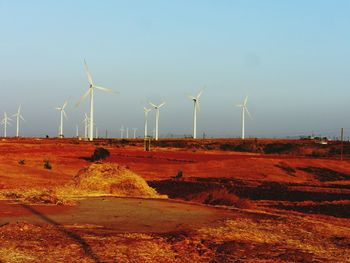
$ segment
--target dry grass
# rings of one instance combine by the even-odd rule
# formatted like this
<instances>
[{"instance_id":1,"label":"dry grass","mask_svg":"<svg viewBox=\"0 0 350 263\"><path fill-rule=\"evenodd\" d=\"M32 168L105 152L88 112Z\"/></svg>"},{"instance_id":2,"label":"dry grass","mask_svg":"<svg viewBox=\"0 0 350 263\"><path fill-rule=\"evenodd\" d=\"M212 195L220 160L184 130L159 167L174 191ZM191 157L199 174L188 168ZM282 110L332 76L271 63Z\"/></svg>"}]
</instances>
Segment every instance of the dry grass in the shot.
<instances>
[{"instance_id":1,"label":"dry grass","mask_svg":"<svg viewBox=\"0 0 350 263\"><path fill-rule=\"evenodd\" d=\"M68 199L64 196L59 196L56 192L56 191L48 189L39 189L33 188L31 189L24 189L6 190L2 190L0 193L0 199L8 199L19 200L23 202L30 203L42 204L69 205L73 204L72 200Z\"/></svg>"},{"instance_id":2,"label":"dry grass","mask_svg":"<svg viewBox=\"0 0 350 263\"><path fill-rule=\"evenodd\" d=\"M123 166L109 163L95 163L81 170L78 173L73 179L73 184L75 189L84 193L90 192L95 194L98 193L122 197L156 198L162 198L166 197L158 194L154 189L150 187L144 179L135 173Z\"/></svg>"},{"instance_id":3,"label":"dry grass","mask_svg":"<svg viewBox=\"0 0 350 263\"><path fill-rule=\"evenodd\" d=\"M15 199L30 203L57 204L64 204L69 205L74 204L74 198L90 196L109 196L126 197L149 198L167 198L167 196L158 194L154 189L150 187L144 179L125 167L113 164L105 163L94 163L89 166L79 171L72 181L62 186L51 189L47 189L43 188L39 189L35 188L26 189L4 190L0 191L0 199Z\"/></svg>"},{"instance_id":4,"label":"dry grass","mask_svg":"<svg viewBox=\"0 0 350 263\"><path fill-rule=\"evenodd\" d=\"M55 226L39 226L23 223L15 223L0 227L0 259L5 262L94 262L93 255L103 262L231 262L235 261L244 262L350 262L350 240L349 227L345 226L343 221L329 222L315 218L255 211L243 211L238 209L233 211L237 218L224 221L221 225L209 226L188 232L180 233L147 234L143 233L114 233L107 234L98 229L89 229L65 226L67 230L79 236L90 248L88 253L83 251L80 243L68 236Z\"/></svg>"},{"instance_id":5,"label":"dry grass","mask_svg":"<svg viewBox=\"0 0 350 263\"><path fill-rule=\"evenodd\" d=\"M334 239L345 240L350 243L349 228L323 221L316 220L309 218L304 218L297 216L283 216L266 213L258 214L255 212L261 219L257 220L253 217L249 218L239 218L239 220L228 220L220 227L204 228L197 231L207 239L220 243L224 240L243 242L249 244L263 244L267 247L275 247L281 250L289 250L293 251L297 250L300 252L318 259L333 262L348 262L350 259L350 248L334 242ZM268 255L267 250L264 254ZM272 258L272 254L268 257Z\"/></svg>"}]
</instances>

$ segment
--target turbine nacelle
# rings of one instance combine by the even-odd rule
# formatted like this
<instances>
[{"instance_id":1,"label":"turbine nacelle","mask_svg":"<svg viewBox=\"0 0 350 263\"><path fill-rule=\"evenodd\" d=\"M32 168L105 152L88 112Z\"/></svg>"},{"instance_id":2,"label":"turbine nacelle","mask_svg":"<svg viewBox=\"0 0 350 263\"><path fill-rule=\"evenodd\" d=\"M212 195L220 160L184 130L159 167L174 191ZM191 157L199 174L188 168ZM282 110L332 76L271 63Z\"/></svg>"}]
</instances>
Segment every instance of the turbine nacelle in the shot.
<instances>
[{"instance_id":1,"label":"turbine nacelle","mask_svg":"<svg viewBox=\"0 0 350 263\"><path fill-rule=\"evenodd\" d=\"M148 103L153 107L154 107L154 109L158 110L159 109L167 103L163 102L161 104L157 105L151 102Z\"/></svg>"}]
</instances>

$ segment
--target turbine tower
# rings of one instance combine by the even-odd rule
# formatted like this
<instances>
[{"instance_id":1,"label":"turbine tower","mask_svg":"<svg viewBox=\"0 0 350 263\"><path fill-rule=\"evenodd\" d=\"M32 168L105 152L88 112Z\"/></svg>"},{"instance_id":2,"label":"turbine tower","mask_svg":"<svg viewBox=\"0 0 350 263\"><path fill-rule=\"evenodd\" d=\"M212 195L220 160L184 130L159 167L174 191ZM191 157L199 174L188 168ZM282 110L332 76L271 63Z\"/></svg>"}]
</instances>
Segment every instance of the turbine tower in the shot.
<instances>
[{"instance_id":1,"label":"turbine tower","mask_svg":"<svg viewBox=\"0 0 350 263\"><path fill-rule=\"evenodd\" d=\"M6 112L4 112L4 117L1 122L1 123L4 127L4 136L6 139L7 135L7 125L10 125L10 121L12 121L12 119L8 117Z\"/></svg>"},{"instance_id":2,"label":"turbine tower","mask_svg":"<svg viewBox=\"0 0 350 263\"><path fill-rule=\"evenodd\" d=\"M11 116L16 117L16 137L19 137L19 131L20 123L20 119L24 121L24 119L22 115L21 114L21 104L18 109L17 113L16 113Z\"/></svg>"},{"instance_id":3,"label":"turbine tower","mask_svg":"<svg viewBox=\"0 0 350 263\"><path fill-rule=\"evenodd\" d=\"M156 122L155 135L155 139L158 140L159 130L159 109L166 104L165 103L165 102L162 103L158 105L153 104L155 103L149 102L150 105L153 106L156 111Z\"/></svg>"},{"instance_id":4,"label":"turbine tower","mask_svg":"<svg viewBox=\"0 0 350 263\"><path fill-rule=\"evenodd\" d=\"M203 91L201 90L196 97L190 95L189 98L193 101L194 105L193 126L193 138L196 139L197 137L197 108L199 112L200 110L199 103L199 99L202 94Z\"/></svg>"},{"instance_id":5,"label":"turbine tower","mask_svg":"<svg viewBox=\"0 0 350 263\"><path fill-rule=\"evenodd\" d=\"M89 128L89 140L92 141L94 136L93 130L94 128L93 124L94 122L94 90L97 89L108 92L112 93L116 93L109 89L98 86L95 85L93 81L90 73L88 69L88 66L85 60L84 59L84 64L87 75L87 76L89 83L89 88L87 92L82 96L80 100L77 104L77 107L89 94L90 96L90 117L89 117L91 125L90 123Z\"/></svg>"},{"instance_id":6,"label":"turbine tower","mask_svg":"<svg viewBox=\"0 0 350 263\"><path fill-rule=\"evenodd\" d=\"M242 110L242 133L241 138L244 139L245 139L245 112L247 113L250 118L251 118L251 115L249 111L248 110L247 105L248 95L244 100L243 104L236 105L236 106L241 108Z\"/></svg>"},{"instance_id":7,"label":"turbine tower","mask_svg":"<svg viewBox=\"0 0 350 263\"><path fill-rule=\"evenodd\" d=\"M133 128L133 138L136 139L136 134L137 128Z\"/></svg>"},{"instance_id":8,"label":"turbine tower","mask_svg":"<svg viewBox=\"0 0 350 263\"><path fill-rule=\"evenodd\" d=\"M144 106L145 120L144 133L144 137L147 138L148 134L148 113L152 110L150 109L149 109L145 107Z\"/></svg>"},{"instance_id":9,"label":"turbine tower","mask_svg":"<svg viewBox=\"0 0 350 263\"><path fill-rule=\"evenodd\" d=\"M121 139L123 139L124 133L124 126L121 126L120 130L121 134Z\"/></svg>"},{"instance_id":10,"label":"turbine tower","mask_svg":"<svg viewBox=\"0 0 350 263\"><path fill-rule=\"evenodd\" d=\"M63 114L66 119L67 119L67 116L65 111L64 110L67 105L68 102L66 100L62 107L56 107L55 109L60 111L60 125L59 129L60 131L59 137L62 138L64 137L63 132Z\"/></svg>"}]
</instances>

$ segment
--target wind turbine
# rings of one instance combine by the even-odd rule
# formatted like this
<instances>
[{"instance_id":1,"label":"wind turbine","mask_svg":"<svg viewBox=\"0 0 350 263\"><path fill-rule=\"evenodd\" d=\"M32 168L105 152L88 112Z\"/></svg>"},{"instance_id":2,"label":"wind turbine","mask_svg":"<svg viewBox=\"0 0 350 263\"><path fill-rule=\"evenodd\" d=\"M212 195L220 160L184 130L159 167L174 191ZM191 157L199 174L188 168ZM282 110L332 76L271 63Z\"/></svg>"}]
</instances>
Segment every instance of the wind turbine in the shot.
<instances>
[{"instance_id":1,"label":"wind turbine","mask_svg":"<svg viewBox=\"0 0 350 263\"><path fill-rule=\"evenodd\" d=\"M196 139L197 137L197 108L200 112L199 101L199 99L202 94L203 90L201 90L196 97L195 97L191 95L189 97L194 103L194 107L193 128L193 138Z\"/></svg>"},{"instance_id":2,"label":"wind turbine","mask_svg":"<svg viewBox=\"0 0 350 263\"><path fill-rule=\"evenodd\" d=\"M63 114L67 120L67 116L65 111L64 110L67 105L68 102L66 100L62 107L56 107L55 109L60 111L60 132L59 137L62 138L64 137L63 132Z\"/></svg>"},{"instance_id":3,"label":"wind turbine","mask_svg":"<svg viewBox=\"0 0 350 263\"><path fill-rule=\"evenodd\" d=\"M124 133L124 126L121 126L120 130L121 134L121 138L123 139Z\"/></svg>"},{"instance_id":4,"label":"wind turbine","mask_svg":"<svg viewBox=\"0 0 350 263\"><path fill-rule=\"evenodd\" d=\"M112 93L116 93L109 89L98 86L96 86L93 82L91 75L88 69L88 66L85 60L84 59L84 64L88 79L90 85L88 91L82 96L80 100L77 104L77 107L89 94L90 96L90 116L89 118L91 123L89 127L90 131L89 132L89 140L92 141L94 136L93 132L94 126L93 127L94 119L94 90L97 89L108 92Z\"/></svg>"},{"instance_id":5,"label":"wind turbine","mask_svg":"<svg viewBox=\"0 0 350 263\"><path fill-rule=\"evenodd\" d=\"M148 113L152 110L150 109L149 109L145 107L144 106L145 120L144 133L144 137L147 138L148 134Z\"/></svg>"},{"instance_id":6,"label":"wind turbine","mask_svg":"<svg viewBox=\"0 0 350 263\"><path fill-rule=\"evenodd\" d=\"M133 138L136 139L136 134L137 128L133 128Z\"/></svg>"},{"instance_id":7,"label":"wind turbine","mask_svg":"<svg viewBox=\"0 0 350 263\"><path fill-rule=\"evenodd\" d=\"M4 136L6 139L7 135L7 125L10 125L10 121L12 121L12 119L8 117L6 112L4 112L4 117L1 122L2 125L4 125Z\"/></svg>"},{"instance_id":8,"label":"wind turbine","mask_svg":"<svg viewBox=\"0 0 350 263\"><path fill-rule=\"evenodd\" d=\"M244 100L243 104L236 105L236 106L241 108L242 110L242 133L241 138L244 139L245 139L245 112L247 113L250 118L251 118L251 115L249 111L248 112L247 104L248 96L246 96L246 98Z\"/></svg>"},{"instance_id":9,"label":"wind turbine","mask_svg":"<svg viewBox=\"0 0 350 263\"><path fill-rule=\"evenodd\" d=\"M84 125L85 132L84 133L84 138L87 138L88 137L88 133L89 119L86 113L85 114L84 113L85 117L83 121Z\"/></svg>"},{"instance_id":10,"label":"wind turbine","mask_svg":"<svg viewBox=\"0 0 350 263\"><path fill-rule=\"evenodd\" d=\"M126 128L126 138L129 138L129 128Z\"/></svg>"},{"instance_id":11,"label":"wind turbine","mask_svg":"<svg viewBox=\"0 0 350 263\"><path fill-rule=\"evenodd\" d=\"M24 121L24 119L22 115L21 114L21 104L18 109L17 113L16 113L11 116L16 117L16 137L19 137L19 133L20 119Z\"/></svg>"},{"instance_id":12,"label":"wind turbine","mask_svg":"<svg viewBox=\"0 0 350 263\"><path fill-rule=\"evenodd\" d=\"M159 109L166 104L165 103L165 102L162 103L158 105L153 104L155 103L149 102L150 105L153 106L156 111L156 122L155 135L155 139L158 140L158 136L159 132L158 128L159 126Z\"/></svg>"}]
</instances>

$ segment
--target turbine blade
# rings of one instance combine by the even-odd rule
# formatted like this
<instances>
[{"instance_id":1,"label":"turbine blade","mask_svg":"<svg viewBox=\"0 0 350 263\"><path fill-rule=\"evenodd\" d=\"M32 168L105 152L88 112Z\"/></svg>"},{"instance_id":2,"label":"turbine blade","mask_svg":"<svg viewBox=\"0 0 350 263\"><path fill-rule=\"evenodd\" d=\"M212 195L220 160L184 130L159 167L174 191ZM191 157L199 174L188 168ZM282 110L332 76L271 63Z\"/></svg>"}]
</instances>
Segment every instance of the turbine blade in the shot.
<instances>
[{"instance_id":1,"label":"turbine blade","mask_svg":"<svg viewBox=\"0 0 350 263\"><path fill-rule=\"evenodd\" d=\"M63 108L57 107L56 107L53 109L60 110Z\"/></svg>"},{"instance_id":2,"label":"turbine blade","mask_svg":"<svg viewBox=\"0 0 350 263\"><path fill-rule=\"evenodd\" d=\"M63 114L67 120L67 117L66 112L62 109Z\"/></svg>"},{"instance_id":3,"label":"turbine blade","mask_svg":"<svg viewBox=\"0 0 350 263\"><path fill-rule=\"evenodd\" d=\"M19 115L20 119L22 119L24 122L25 120L22 115Z\"/></svg>"},{"instance_id":4,"label":"turbine blade","mask_svg":"<svg viewBox=\"0 0 350 263\"><path fill-rule=\"evenodd\" d=\"M197 99L199 99L203 92L203 88L198 94L196 98Z\"/></svg>"},{"instance_id":5,"label":"turbine blade","mask_svg":"<svg viewBox=\"0 0 350 263\"><path fill-rule=\"evenodd\" d=\"M243 105L241 104L236 104L236 107L243 107Z\"/></svg>"},{"instance_id":6,"label":"turbine blade","mask_svg":"<svg viewBox=\"0 0 350 263\"><path fill-rule=\"evenodd\" d=\"M188 98L191 100L196 100L197 98L191 95L188 95Z\"/></svg>"},{"instance_id":7,"label":"turbine blade","mask_svg":"<svg viewBox=\"0 0 350 263\"><path fill-rule=\"evenodd\" d=\"M155 103L150 102L149 103L152 107L157 108L157 105L153 104Z\"/></svg>"},{"instance_id":8,"label":"turbine blade","mask_svg":"<svg viewBox=\"0 0 350 263\"><path fill-rule=\"evenodd\" d=\"M68 101L65 101L65 102L62 107L63 110L67 105L68 103Z\"/></svg>"},{"instance_id":9,"label":"turbine blade","mask_svg":"<svg viewBox=\"0 0 350 263\"><path fill-rule=\"evenodd\" d=\"M82 101L91 93L91 88L89 88L87 92L81 97L79 101L76 105L77 106L79 106Z\"/></svg>"},{"instance_id":10,"label":"turbine blade","mask_svg":"<svg viewBox=\"0 0 350 263\"><path fill-rule=\"evenodd\" d=\"M197 108L199 113L201 114L201 111L199 101L196 102L196 106Z\"/></svg>"},{"instance_id":11,"label":"turbine blade","mask_svg":"<svg viewBox=\"0 0 350 263\"><path fill-rule=\"evenodd\" d=\"M248 97L247 95L244 101L243 105L246 106L248 98Z\"/></svg>"},{"instance_id":12,"label":"turbine blade","mask_svg":"<svg viewBox=\"0 0 350 263\"><path fill-rule=\"evenodd\" d=\"M89 84L93 86L93 81L90 73L88 69L88 66L84 58L84 64L88 79L89 83Z\"/></svg>"},{"instance_id":13,"label":"turbine blade","mask_svg":"<svg viewBox=\"0 0 350 263\"><path fill-rule=\"evenodd\" d=\"M167 103L163 102L157 107L160 108L166 104Z\"/></svg>"},{"instance_id":14,"label":"turbine blade","mask_svg":"<svg viewBox=\"0 0 350 263\"><path fill-rule=\"evenodd\" d=\"M107 92L113 93L117 93L115 92L114 91L110 89L97 86L94 86L94 88Z\"/></svg>"},{"instance_id":15,"label":"turbine blade","mask_svg":"<svg viewBox=\"0 0 350 263\"><path fill-rule=\"evenodd\" d=\"M250 113L247 108L248 107L244 107L245 110L250 118L251 120L252 118L252 117Z\"/></svg>"}]
</instances>

